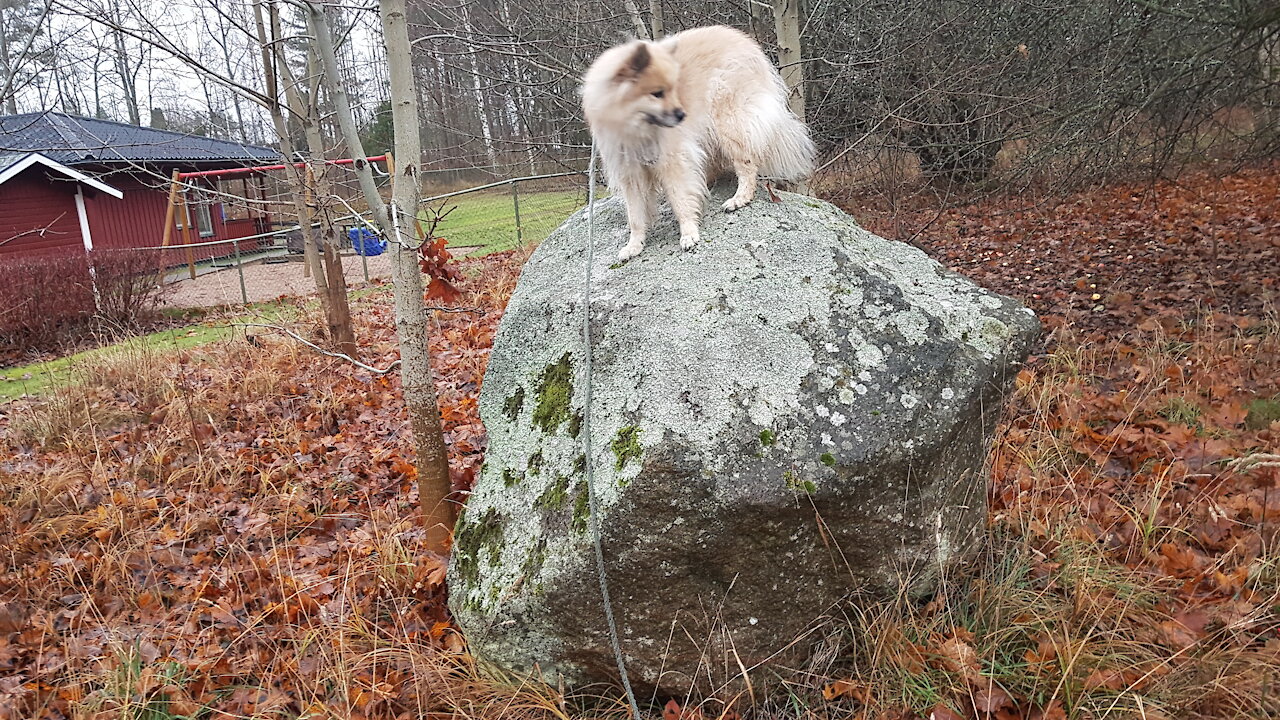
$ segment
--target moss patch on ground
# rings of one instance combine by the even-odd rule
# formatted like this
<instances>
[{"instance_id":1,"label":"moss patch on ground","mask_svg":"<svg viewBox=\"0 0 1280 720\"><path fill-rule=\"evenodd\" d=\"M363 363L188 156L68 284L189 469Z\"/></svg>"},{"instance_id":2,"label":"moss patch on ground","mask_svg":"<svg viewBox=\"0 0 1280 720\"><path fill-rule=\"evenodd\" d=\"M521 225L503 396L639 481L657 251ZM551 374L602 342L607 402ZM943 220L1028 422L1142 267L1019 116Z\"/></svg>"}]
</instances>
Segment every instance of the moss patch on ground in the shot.
<instances>
[{"instance_id":1,"label":"moss patch on ground","mask_svg":"<svg viewBox=\"0 0 1280 720\"><path fill-rule=\"evenodd\" d=\"M1245 422L1246 428L1252 430L1261 430L1269 427L1272 423L1280 421L1280 394L1269 398L1256 398L1247 405L1247 416Z\"/></svg>"}]
</instances>

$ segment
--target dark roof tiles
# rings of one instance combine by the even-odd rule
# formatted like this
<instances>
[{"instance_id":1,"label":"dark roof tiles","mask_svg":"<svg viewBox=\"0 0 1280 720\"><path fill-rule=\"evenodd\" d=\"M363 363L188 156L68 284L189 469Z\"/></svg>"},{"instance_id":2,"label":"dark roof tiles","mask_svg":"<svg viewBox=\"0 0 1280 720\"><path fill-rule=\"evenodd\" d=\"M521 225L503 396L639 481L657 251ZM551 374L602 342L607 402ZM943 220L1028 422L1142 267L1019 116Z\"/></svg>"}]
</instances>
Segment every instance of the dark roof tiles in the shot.
<instances>
[{"instance_id":1,"label":"dark roof tiles","mask_svg":"<svg viewBox=\"0 0 1280 720\"><path fill-rule=\"evenodd\" d=\"M0 147L0 174L26 157L30 153L24 152L14 152L5 150Z\"/></svg>"},{"instance_id":2,"label":"dark roof tiles","mask_svg":"<svg viewBox=\"0 0 1280 720\"><path fill-rule=\"evenodd\" d=\"M0 157L16 151L24 153L35 151L66 165L174 162L244 162L249 164L278 161L280 154L271 148L53 112L47 112L0 116Z\"/></svg>"}]
</instances>

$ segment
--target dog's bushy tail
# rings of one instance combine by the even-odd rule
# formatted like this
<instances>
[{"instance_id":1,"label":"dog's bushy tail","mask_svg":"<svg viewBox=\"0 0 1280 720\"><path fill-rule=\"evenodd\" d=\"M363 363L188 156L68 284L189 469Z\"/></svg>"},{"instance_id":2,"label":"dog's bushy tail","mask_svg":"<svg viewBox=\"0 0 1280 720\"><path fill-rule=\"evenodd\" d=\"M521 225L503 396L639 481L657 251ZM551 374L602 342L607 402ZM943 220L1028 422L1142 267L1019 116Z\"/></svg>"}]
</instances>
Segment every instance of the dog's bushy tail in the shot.
<instances>
[{"instance_id":1,"label":"dog's bushy tail","mask_svg":"<svg viewBox=\"0 0 1280 720\"><path fill-rule=\"evenodd\" d=\"M791 182L803 181L813 175L816 150L806 125L790 112L786 103L787 90L780 76L770 67L774 86L771 91L758 95L753 103L755 112L749 113L747 134L751 139L753 154L759 165L759 172L762 177Z\"/></svg>"},{"instance_id":2,"label":"dog's bushy tail","mask_svg":"<svg viewBox=\"0 0 1280 720\"><path fill-rule=\"evenodd\" d=\"M787 110L784 106L770 129L768 142L761 150L760 174L765 177L792 182L798 182L810 178L814 171L816 150L806 125Z\"/></svg>"}]
</instances>

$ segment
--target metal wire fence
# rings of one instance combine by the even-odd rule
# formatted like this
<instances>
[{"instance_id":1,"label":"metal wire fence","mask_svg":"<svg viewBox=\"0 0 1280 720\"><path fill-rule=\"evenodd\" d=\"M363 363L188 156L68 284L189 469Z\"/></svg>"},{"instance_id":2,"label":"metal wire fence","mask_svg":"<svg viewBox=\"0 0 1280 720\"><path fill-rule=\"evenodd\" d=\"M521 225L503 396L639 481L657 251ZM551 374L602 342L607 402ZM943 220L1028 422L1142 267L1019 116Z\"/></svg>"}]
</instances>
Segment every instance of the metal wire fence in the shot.
<instances>
[{"instance_id":1,"label":"metal wire fence","mask_svg":"<svg viewBox=\"0 0 1280 720\"><path fill-rule=\"evenodd\" d=\"M478 256L538 243L586 203L585 177L576 171L513 178L431 195L421 201L421 216L425 227L433 227L433 236L445 238L454 257ZM273 300L283 295L307 295L316 289L305 268L300 226L294 225L244 237L187 244L145 247L138 250L155 253L163 284L168 285L167 303L172 306L211 306L245 304ZM339 218L341 258L348 283L368 282L390 276L391 269L382 244L372 237L372 223L356 213Z\"/></svg>"},{"instance_id":2,"label":"metal wire fence","mask_svg":"<svg viewBox=\"0 0 1280 720\"><path fill-rule=\"evenodd\" d=\"M567 172L511 179L440 194L423 199L423 219L435 223L435 234L448 240L450 251L455 254L487 254L541 241L574 212L586 204L586 189L581 173Z\"/></svg>"}]
</instances>

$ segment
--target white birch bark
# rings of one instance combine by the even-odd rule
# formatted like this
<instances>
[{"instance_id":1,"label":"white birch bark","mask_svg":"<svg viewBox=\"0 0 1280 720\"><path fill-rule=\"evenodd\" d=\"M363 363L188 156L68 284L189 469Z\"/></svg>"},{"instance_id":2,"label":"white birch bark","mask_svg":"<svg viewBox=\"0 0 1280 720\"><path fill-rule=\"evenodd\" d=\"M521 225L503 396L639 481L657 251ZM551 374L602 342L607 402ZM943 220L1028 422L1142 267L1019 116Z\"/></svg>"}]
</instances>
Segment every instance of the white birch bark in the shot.
<instances>
[{"instance_id":1,"label":"white birch bark","mask_svg":"<svg viewBox=\"0 0 1280 720\"><path fill-rule=\"evenodd\" d=\"M393 241L389 249L393 268L396 325L401 347L401 374L404 399L409 412L416 454L420 505L423 510L429 548L442 552L447 544L456 514L447 494L451 491L447 451L444 442L429 352L427 318L423 300L424 290L416 253L420 242L416 231L419 194L418 166L421 161L421 148L418 132L419 114L411 60L404 0L381 0L380 7L391 80L390 89L397 161L394 195L389 207L378 191L353 118L345 90L328 80L339 126L352 154L363 194L380 228ZM308 1L310 25L328 78L339 77L333 42L320 5Z\"/></svg>"}]
</instances>

